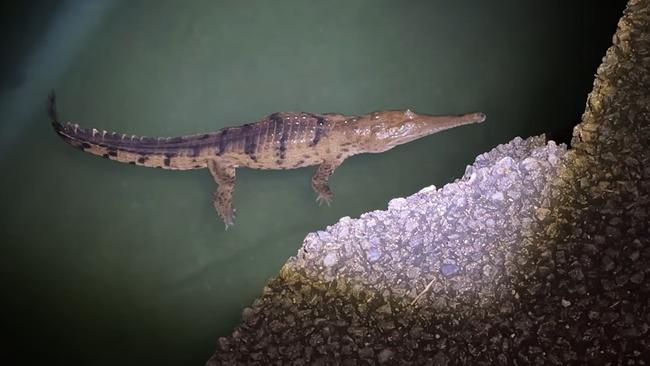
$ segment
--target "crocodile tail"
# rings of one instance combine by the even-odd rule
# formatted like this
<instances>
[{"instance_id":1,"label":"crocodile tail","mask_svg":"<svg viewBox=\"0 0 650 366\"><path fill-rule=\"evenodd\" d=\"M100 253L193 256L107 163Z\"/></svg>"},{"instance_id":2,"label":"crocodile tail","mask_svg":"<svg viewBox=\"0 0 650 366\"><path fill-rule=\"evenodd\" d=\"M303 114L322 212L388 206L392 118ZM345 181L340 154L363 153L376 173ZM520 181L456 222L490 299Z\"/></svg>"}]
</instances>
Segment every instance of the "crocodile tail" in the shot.
<instances>
[{"instance_id":1,"label":"crocodile tail","mask_svg":"<svg viewBox=\"0 0 650 366\"><path fill-rule=\"evenodd\" d=\"M205 154L211 147L218 146L219 132L175 137L150 137L120 134L113 132L102 131L92 128L84 128L68 122L61 122L57 113L55 93L51 92L48 97L47 110L50 121L56 133L67 143L85 152L112 160L142 166L181 170L207 168Z\"/></svg>"}]
</instances>

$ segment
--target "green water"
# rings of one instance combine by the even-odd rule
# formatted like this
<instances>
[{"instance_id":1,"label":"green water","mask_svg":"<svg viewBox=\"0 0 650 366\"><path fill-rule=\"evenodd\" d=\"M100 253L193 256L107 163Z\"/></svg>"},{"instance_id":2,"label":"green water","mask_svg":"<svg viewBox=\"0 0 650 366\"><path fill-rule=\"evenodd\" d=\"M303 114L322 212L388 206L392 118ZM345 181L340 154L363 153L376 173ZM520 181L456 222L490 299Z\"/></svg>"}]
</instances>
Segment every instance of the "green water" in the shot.
<instances>
[{"instance_id":1,"label":"green water","mask_svg":"<svg viewBox=\"0 0 650 366\"><path fill-rule=\"evenodd\" d=\"M398 1L152 1L95 2L93 20L74 6L35 7L20 14L48 22L16 22L13 28L30 30L30 45L11 44L18 54L2 87L3 110L0 201L2 205L0 283L3 287L3 328L12 340L6 347L24 363L77 364L202 364L212 353L217 336L227 335L238 322L241 309L259 295L264 284L297 249L306 233L369 210L385 208L389 198L408 195L431 183L440 186L460 176L476 155L518 135L524 136L563 129L579 119L595 68L613 31L619 12L605 16L597 10L568 9L560 3L522 5L519 1L482 2ZM381 154L356 156L343 164L331 179L335 202L329 207L319 207L308 184L313 168L288 171L237 171L237 224L227 232L210 205L215 185L207 171L178 172L134 167L83 154L60 141L51 130L43 109L48 89L57 89L61 118L87 126L132 134L169 136L201 132L252 121L272 112L294 110L359 114L380 109L411 109L425 113L487 112L487 123L444 132ZM63 16L66 28L54 34L48 26Z\"/></svg>"}]
</instances>

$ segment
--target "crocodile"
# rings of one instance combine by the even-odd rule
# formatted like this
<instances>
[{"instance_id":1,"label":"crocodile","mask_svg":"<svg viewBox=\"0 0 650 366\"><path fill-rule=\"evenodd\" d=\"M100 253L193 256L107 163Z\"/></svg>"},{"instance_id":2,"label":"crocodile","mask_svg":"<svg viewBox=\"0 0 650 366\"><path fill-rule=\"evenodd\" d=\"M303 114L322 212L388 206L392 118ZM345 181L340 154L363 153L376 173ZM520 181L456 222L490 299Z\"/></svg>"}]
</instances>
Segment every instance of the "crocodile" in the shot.
<instances>
[{"instance_id":1,"label":"crocodile","mask_svg":"<svg viewBox=\"0 0 650 366\"><path fill-rule=\"evenodd\" d=\"M377 111L358 116L329 113L282 112L269 115L256 122L233 127L226 127L214 132L171 137L150 137L120 134L92 128L85 128L70 122L61 122L58 117L54 92L48 97L48 114L55 131L65 142L85 152L112 160L142 166L176 170L209 169L218 187L213 198L213 205L227 228L234 224L235 212L233 197L235 186L236 168L243 167L255 169L292 169L318 165L310 185L317 195L318 204L331 202L333 194L328 184L329 178L343 161L351 156L363 153L379 153L431 134L462 125L484 122L486 115L480 112L457 115L432 115L416 113L410 110L393 110Z\"/></svg>"}]
</instances>

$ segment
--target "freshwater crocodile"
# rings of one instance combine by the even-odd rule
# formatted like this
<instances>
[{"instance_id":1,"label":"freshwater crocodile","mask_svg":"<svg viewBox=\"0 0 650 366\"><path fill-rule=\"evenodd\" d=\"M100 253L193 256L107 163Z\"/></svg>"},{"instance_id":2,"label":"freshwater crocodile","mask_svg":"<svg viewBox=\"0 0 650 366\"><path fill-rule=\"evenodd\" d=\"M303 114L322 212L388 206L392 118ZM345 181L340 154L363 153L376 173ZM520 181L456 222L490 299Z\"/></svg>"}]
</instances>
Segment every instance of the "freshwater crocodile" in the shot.
<instances>
[{"instance_id":1,"label":"freshwater crocodile","mask_svg":"<svg viewBox=\"0 0 650 366\"><path fill-rule=\"evenodd\" d=\"M483 122L486 117L484 113L438 116L398 110L378 111L359 116L352 116L330 113L319 114L300 112L284 112L271 114L256 122L234 127L227 127L214 132L173 137L142 137L82 127L68 122L63 123L58 119L54 93L48 98L48 111L51 122L57 134L68 143L86 152L112 160L143 166L177 170L208 168L218 186L214 196L213 205L227 227L234 224L235 210L232 203L235 186L235 172L238 167L257 169L291 169L319 165L310 182L319 203L330 203L333 194L328 185L328 180L338 166L348 157L362 153L377 153L386 151L394 147L443 130L467 124Z\"/></svg>"}]
</instances>

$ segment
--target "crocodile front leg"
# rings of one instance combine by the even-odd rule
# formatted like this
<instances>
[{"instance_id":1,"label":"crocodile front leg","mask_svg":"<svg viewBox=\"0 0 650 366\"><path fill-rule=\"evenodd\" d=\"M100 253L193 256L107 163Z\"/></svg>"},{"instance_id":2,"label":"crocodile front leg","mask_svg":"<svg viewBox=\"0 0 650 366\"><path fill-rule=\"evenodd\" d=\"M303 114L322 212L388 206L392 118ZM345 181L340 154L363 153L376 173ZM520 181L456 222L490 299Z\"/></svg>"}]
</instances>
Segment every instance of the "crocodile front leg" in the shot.
<instances>
[{"instance_id":1,"label":"crocodile front leg","mask_svg":"<svg viewBox=\"0 0 650 366\"><path fill-rule=\"evenodd\" d=\"M330 177L333 173L336 168L341 164L343 160L333 160L331 161L325 161L320 164L317 169L311 180L311 185L313 189L318 195L316 200L317 200L319 204L325 203L329 205L331 202L333 195L332 191L328 185L328 181Z\"/></svg>"},{"instance_id":2,"label":"crocodile front leg","mask_svg":"<svg viewBox=\"0 0 650 366\"><path fill-rule=\"evenodd\" d=\"M235 173L236 169L233 165L220 163L216 160L209 160L207 165L217 184L218 188L214 195L213 203L216 210L225 223L226 229L234 224L235 212L232 201L235 188Z\"/></svg>"}]
</instances>

